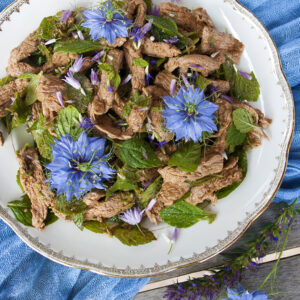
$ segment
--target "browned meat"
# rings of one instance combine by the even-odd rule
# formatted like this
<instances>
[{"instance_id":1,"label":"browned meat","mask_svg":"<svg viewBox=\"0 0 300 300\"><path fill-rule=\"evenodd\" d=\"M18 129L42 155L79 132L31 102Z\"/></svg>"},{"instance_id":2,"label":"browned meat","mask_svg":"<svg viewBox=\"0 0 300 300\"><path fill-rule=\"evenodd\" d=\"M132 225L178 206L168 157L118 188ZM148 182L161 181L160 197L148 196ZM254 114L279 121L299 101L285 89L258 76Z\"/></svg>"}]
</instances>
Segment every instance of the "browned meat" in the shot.
<instances>
[{"instance_id":1,"label":"browned meat","mask_svg":"<svg viewBox=\"0 0 300 300\"><path fill-rule=\"evenodd\" d=\"M158 100L160 100L162 97L167 96L169 95L168 91L165 89L155 85L151 85L149 86L148 86L142 90L144 94L148 97L151 97L153 101ZM171 73L170 75L172 76Z\"/></svg>"},{"instance_id":2,"label":"browned meat","mask_svg":"<svg viewBox=\"0 0 300 300\"><path fill-rule=\"evenodd\" d=\"M205 200L211 200L214 205L217 200L214 193L219 190L228 186L234 183L234 182L238 182L242 180L242 170L238 166L238 158L232 158L225 166L223 170L219 173L220 177L213 178L213 179L205 182L198 186L191 188L191 194L185 201L194 205L201 203Z\"/></svg>"},{"instance_id":3,"label":"browned meat","mask_svg":"<svg viewBox=\"0 0 300 300\"><path fill-rule=\"evenodd\" d=\"M160 210L164 207L164 204L159 200L158 200L153 207L151 211L146 211L146 214L150 221L153 223L157 225L161 220L158 214Z\"/></svg>"},{"instance_id":4,"label":"browned meat","mask_svg":"<svg viewBox=\"0 0 300 300\"><path fill-rule=\"evenodd\" d=\"M183 73L187 73L189 68L195 71L199 72L205 77L212 73L220 68L221 63L214 59L210 57L205 55L195 54L189 54L191 55L186 55L179 57L170 58L168 62L165 65L165 69L170 73L174 71L175 69L180 68L181 72Z\"/></svg>"},{"instance_id":5,"label":"browned meat","mask_svg":"<svg viewBox=\"0 0 300 300\"><path fill-rule=\"evenodd\" d=\"M131 80L133 91L138 90L142 90L142 88L146 86L145 79L145 68L138 66L133 66L133 61L138 58L142 58L142 52L141 48L137 50L134 48L132 40L128 40L124 45L125 58L132 75L132 80Z\"/></svg>"},{"instance_id":6,"label":"browned meat","mask_svg":"<svg viewBox=\"0 0 300 300\"><path fill-rule=\"evenodd\" d=\"M134 23L135 25L140 27L144 25L146 13L147 13L147 7L146 3L142 0L128 0L127 13L127 18L131 20L135 19Z\"/></svg>"},{"instance_id":7,"label":"browned meat","mask_svg":"<svg viewBox=\"0 0 300 300\"><path fill-rule=\"evenodd\" d=\"M134 106L131 111L128 117L126 117L126 120L130 129L135 133L141 131L141 130L146 119L149 111L149 107L142 107Z\"/></svg>"},{"instance_id":8,"label":"browned meat","mask_svg":"<svg viewBox=\"0 0 300 300\"><path fill-rule=\"evenodd\" d=\"M97 115L102 115L106 113L110 108L112 108L113 103L116 96L116 91L112 92L108 90L109 81L107 72L103 71L102 70L101 77L100 87L96 95L93 100L92 105L93 109L93 113ZM119 71L122 66L124 54L123 51L117 49L113 49L108 52L108 56L106 62L108 63L112 63L114 68L115 72L119 72Z\"/></svg>"},{"instance_id":9,"label":"browned meat","mask_svg":"<svg viewBox=\"0 0 300 300\"><path fill-rule=\"evenodd\" d=\"M26 60L31 54L37 50L38 45L39 41L38 40L35 36L36 36L36 32L33 32L16 48L11 51L10 57L8 62L8 66L6 69L7 74L13 77L18 77L24 73L32 73L36 74L40 72L42 68L38 67L32 66L29 63L25 62L25 58Z\"/></svg>"},{"instance_id":10,"label":"browned meat","mask_svg":"<svg viewBox=\"0 0 300 300\"><path fill-rule=\"evenodd\" d=\"M183 28L188 31L201 32L205 25L213 26L213 23L204 9L199 9L192 11L184 7L178 6L174 4L168 3L160 3L159 8L160 16L165 16L171 18L175 21L177 25Z\"/></svg>"},{"instance_id":11,"label":"browned meat","mask_svg":"<svg viewBox=\"0 0 300 300\"><path fill-rule=\"evenodd\" d=\"M93 127L97 130L95 133L105 134L109 137L113 139L126 140L131 138L133 133L132 131L127 129L123 131L121 127L114 125L112 119L105 115L104 115L94 118L91 116L93 121L95 122L95 126Z\"/></svg>"},{"instance_id":12,"label":"browned meat","mask_svg":"<svg viewBox=\"0 0 300 300\"><path fill-rule=\"evenodd\" d=\"M222 33L211 27L206 26L202 32L201 39L201 43L199 49L201 53L212 54L219 51L225 54L233 60L237 64L239 64L240 59L244 49L244 45L240 41L236 39L230 34Z\"/></svg>"},{"instance_id":13,"label":"browned meat","mask_svg":"<svg viewBox=\"0 0 300 300\"><path fill-rule=\"evenodd\" d=\"M272 119L268 118L266 118L262 112L258 109L255 109L257 113L259 118L258 123L258 125L262 128L268 128L272 123Z\"/></svg>"},{"instance_id":14,"label":"browned meat","mask_svg":"<svg viewBox=\"0 0 300 300\"><path fill-rule=\"evenodd\" d=\"M163 164L166 165L167 165L168 162L170 157L169 155L164 153L159 149L160 150L156 150L155 152L158 157Z\"/></svg>"},{"instance_id":15,"label":"browned meat","mask_svg":"<svg viewBox=\"0 0 300 300\"><path fill-rule=\"evenodd\" d=\"M157 85L161 87L167 91L167 93L170 93L170 88L172 80L176 80L177 83L177 79L174 75L167 71L163 71L159 73L158 73L155 79L155 85ZM179 89L178 84L175 90L175 93L178 93Z\"/></svg>"},{"instance_id":16,"label":"browned meat","mask_svg":"<svg viewBox=\"0 0 300 300\"><path fill-rule=\"evenodd\" d=\"M262 134L261 130L257 129L253 129L255 130L252 130L247 134L248 136L251 148L255 148L261 146L262 142Z\"/></svg>"},{"instance_id":17,"label":"browned meat","mask_svg":"<svg viewBox=\"0 0 300 300\"><path fill-rule=\"evenodd\" d=\"M61 67L66 66L71 63L72 59L74 60L79 57L77 54L70 53L58 52L54 52L52 58L52 63L57 67Z\"/></svg>"},{"instance_id":18,"label":"browned meat","mask_svg":"<svg viewBox=\"0 0 300 300\"><path fill-rule=\"evenodd\" d=\"M228 81L218 80L216 80L208 79L211 85L212 85L221 93L227 94L230 90L230 85Z\"/></svg>"},{"instance_id":19,"label":"browned meat","mask_svg":"<svg viewBox=\"0 0 300 300\"><path fill-rule=\"evenodd\" d=\"M105 197L107 192L95 189L85 195L82 200L87 205L92 205L98 202L100 199Z\"/></svg>"},{"instance_id":20,"label":"browned meat","mask_svg":"<svg viewBox=\"0 0 300 300\"><path fill-rule=\"evenodd\" d=\"M64 82L58 78L52 75L43 75L40 79L37 86L37 98L42 102L42 106L43 114L48 121L52 122L57 115L57 114L62 108L57 98L57 92L61 92L63 96L64 101L67 99L66 94L66 88Z\"/></svg>"},{"instance_id":21,"label":"browned meat","mask_svg":"<svg viewBox=\"0 0 300 300\"><path fill-rule=\"evenodd\" d=\"M116 193L111 196L107 201L92 201L91 203L86 209L84 217L85 220L91 220L95 218L102 222L102 218L109 218L114 216L120 213L133 206L134 202L133 195L128 196L128 194L123 193L119 192L121 193ZM127 198L130 197L130 199Z\"/></svg>"},{"instance_id":22,"label":"browned meat","mask_svg":"<svg viewBox=\"0 0 300 300\"><path fill-rule=\"evenodd\" d=\"M25 90L28 86L29 80L25 79L21 80L12 81L5 85L0 87L0 118L6 116L9 112L6 110L11 106L12 102L11 97L14 97L16 93L21 96L23 95Z\"/></svg>"},{"instance_id":23,"label":"browned meat","mask_svg":"<svg viewBox=\"0 0 300 300\"><path fill-rule=\"evenodd\" d=\"M55 196L53 192L49 189L45 176L44 177L42 166L39 160L37 151L33 148L30 147L26 147L21 150L17 156L20 166L20 180L23 188L25 192L29 197L31 201L32 223L33 226L41 230L45 227L44 221L47 216L48 207L52 206L55 201Z\"/></svg>"},{"instance_id":24,"label":"browned meat","mask_svg":"<svg viewBox=\"0 0 300 300\"><path fill-rule=\"evenodd\" d=\"M4 138L2 133L0 130L0 147L3 147L4 145Z\"/></svg>"},{"instance_id":25,"label":"browned meat","mask_svg":"<svg viewBox=\"0 0 300 300\"><path fill-rule=\"evenodd\" d=\"M91 60L91 57L85 57L83 64L80 70L80 72L84 73L88 71L95 63L95 62Z\"/></svg>"},{"instance_id":26,"label":"browned meat","mask_svg":"<svg viewBox=\"0 0 300 300\"><path fill-rule=\"evenodd\" d=\"M139 169L137 172L138 176L138 180L135 182L150 181L154 181L155 178L159 176L159 174L157 170L157 168L150 168L148 169Z\"/></svg>"},{"instance_id":27,"label":"browned meat","mask_svg":"<svg viewBox=\"0 0 300 300\"><path fill-rule=\"evenodd\" d=\"M226 101L220 98L216 100L216 103L219 107L217 111L216 116L219 122L219 130L217 134L215 136L217 137L213 147L218 151L223 151L227 148L226 138L228 130L232 123L232 105Z\"/></svg>"},{"instance_id":28,"label":"browned meat","mask_svg":"<svg viewBox=\"0 0 300 300\"><path fill-rule=\"evenodd\" d=\"M112 45L105 39L100 40L100 44L104 46L115 48L120 47L122 47L127 40L125 37L117 37Z\"/></svg>"},{"instance_id":29,"label":"browned meat","mask_svg":"<svg viewBox=\"0 0 300 300\"><path fill-rule=\"evenodd\" d=\"M35 102L32 106L32 120L34 121L38 119L40 115L40 114L42 111L42 106L40 102L39 101Z\"/></svg>"},{"instance_id":30,"label":"browned meat","mask_svg":"<svg viewBox=\"0 0 300 300\"><path fill-rule=\"evenodd\" d=\"M142 53L147 55L149 56L161 58L169 57L173 57L177 56L181 54L181 51L174 45L163 42L154 42L149 39L151 38L145 38L142 44Z\"/></svg>"}]
</instances>

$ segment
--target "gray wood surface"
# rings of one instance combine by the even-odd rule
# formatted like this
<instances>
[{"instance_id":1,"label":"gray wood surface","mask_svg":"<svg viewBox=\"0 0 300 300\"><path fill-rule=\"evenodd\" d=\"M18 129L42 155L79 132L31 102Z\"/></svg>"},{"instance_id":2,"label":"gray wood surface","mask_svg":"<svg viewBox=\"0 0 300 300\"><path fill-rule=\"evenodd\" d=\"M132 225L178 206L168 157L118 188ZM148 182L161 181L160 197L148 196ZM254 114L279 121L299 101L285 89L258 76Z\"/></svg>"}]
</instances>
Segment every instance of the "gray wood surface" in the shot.
<instances>
[{"instance_id":1,"label":"gray wood surface","mask_svg":"<svg viewBox=\"0 0 300 300\"><path fill-rule=\"evenodd\" d=\"M272 299L300 299L300 256L290 258L280 261L278 276L278 288L283 293L278 296L272 296ZM153 277L150 282L155 282L203 270L223 264L222 263L222 257L219 255L203 263L177 270ZM272 204L252 225L248 230L245 235L230 248L227 251L238 246L243 244L246 239L246 235L249 233L256 233L259 229L261 225L269 221L274 221L278 213L278 204ZM247 273L242 283L247 289L252 290L258 287L260 282L263 280L273 264L271 262L260 267L260 270L254 274L253 273L249 274ZM289 249L300 246L300 216L297 223L296 221L294 225L289 237L286 249ZM163 299L165 288L158 289L147 292L141 293L136 296L135 300L150 299L148 300L157 299Z\"/></svg>"}]
</instances>

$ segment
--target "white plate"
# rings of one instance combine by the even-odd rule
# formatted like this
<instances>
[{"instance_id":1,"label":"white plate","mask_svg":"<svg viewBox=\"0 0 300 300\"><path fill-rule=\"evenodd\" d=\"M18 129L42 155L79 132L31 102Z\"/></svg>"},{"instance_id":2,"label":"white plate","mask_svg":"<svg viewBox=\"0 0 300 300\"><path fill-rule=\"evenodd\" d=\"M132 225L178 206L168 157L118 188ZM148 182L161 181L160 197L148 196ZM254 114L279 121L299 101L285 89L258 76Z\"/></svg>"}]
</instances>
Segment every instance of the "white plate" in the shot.
<instances>
[{"instance_id":1,"label":"white plate","mask_svg":"<svg viewBox=\"0 0 300 300\"><path fill-rule=\"evenodd\" d=\"M277 50L269 35L261 23L247 10L234 0L188 0L180 2L189 8L205 7L219 30L223 31L226 29L245 44L245 50L241 62L241 69L245 71L254 70L261 87L261 97L255 105L274 121L267 133L271 140L264 140L263 145L249 153L249 170L246 178L239 188L228 197L220 201L214 209L217 214L216 221L210 225L205 220L190 228L180 231L179 237L171 254L167 255L169 246L161 234L171 235L171 228L164 224L153 228L158 240L149 244L137 247L128 247L120 243L117 239L95 234L86 230L82 232L73 224L59 221L48 227L42 232L23 226L17 222L6 207L7 202L18 198L21 194L15 180L18 167L15 156L15 150L23 146L27 138L22 130L14 131L12 138L8 138L4 148L0 148L0 215L26 243L40 253L53 260L71 266L86 269L108 275L122 277L135 277L150 276L210 258L231 245L268 206L279 187L286 167L288 151L292 137L294 122L294 106L291 91L282 71ZM31 32L37 28L43 17L55 14L59 10L91 5L93 1L83 0L74 1L48 0L17 0L0 15L0 25L3 29L0 33L0 76L4 77L10 51L15 47Z\"/></svg>"}]
</instances>

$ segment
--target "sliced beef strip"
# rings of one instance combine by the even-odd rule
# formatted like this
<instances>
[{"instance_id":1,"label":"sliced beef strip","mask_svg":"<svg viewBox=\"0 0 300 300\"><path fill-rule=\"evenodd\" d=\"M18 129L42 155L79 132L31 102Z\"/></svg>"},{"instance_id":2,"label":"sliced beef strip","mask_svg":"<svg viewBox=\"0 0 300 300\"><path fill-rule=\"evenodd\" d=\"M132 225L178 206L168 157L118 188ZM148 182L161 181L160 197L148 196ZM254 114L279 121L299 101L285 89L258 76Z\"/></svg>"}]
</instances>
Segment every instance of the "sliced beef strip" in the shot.
<instances>
[{"instance_id":1,"label":"sliced beef strip","mask_svg":"<svg viewBox=\"0 0 300 300\"><path fill-rule=\"evenodd\" d=\"M94 114L97 115L102 115L106 113L112 106L117 92L115 91L112 92L108 90L109 81L107 72L103 71L101 73L101 78L100 85L99 89L92 102L93 110ZM122 66L124 54L123 51L117 49L113 49L108 52L108 56L106 60L108 64L112 63L114 68L115 72L119 72Z\"/></svg>"},{"instance_id":2,"label":"sliced beef strip","mask_svg":"<svg viewBox=\"0 0 300 300\"><path fill-rule=\"evenodd\" d=\"M129 115L126 118L126 120L128 124L130 130L135 133L141 131L143 127L143 125L147 117L149 111L149 107L142 107L134 106L131 111Z\"/></svg>"},{"instance_id":3,"label":"sliced beef strip","mask_svg":"<svg viewBox=\"0 0 300 300\"><path fill-rule=\"evenodd\" d=\"M177 83L177 78L171 73L165 70L158 73L155 79L155 85L158 86L159 86L165 90L169 95L170 91L170 87L172 82L172 80L176 80ZM175 91L175 93L178 93L179 89L179 87L177 84Z\"/></svg>"},{"instance_id":4,"label":"sliced beef strip","mask_svg":"<svg viewBox=\"0 0 300 300\"><path fill-rule=\"evenodd\" d=\"M165 65L165 70L171 73L178 68L180 68L181 72L185 74L187 73L189 68L195 71L199 72L205 77L212 73L220 68L221 63L214 59L208 56L199 54L188 54L190 55L186 55L179 57L170 58L168 62Z\"/></svg>"},{"instance_id":5,"label":"sliced beef strip","mask_svg":"<svg viewBox=\"0 0 300 300\"><path fill-rule=\"evenodd\" d=\"M153 207L151 211L146 211L146 214L150 221L153 223L157 225L161 220L158 214L160 210L164 207L164 203L158 200Z\"/></svg>"},{"instance_id":6,"label":"sliced beef strip","mask_svg":"<svg viewBox=\"0 0 300 300\"><path fill-rule=\"evenodd\" d=\"M181 54L181 51L174 45L168 43L162 42L154 42L149 38L145 38L142 44L142 53L152 57L164 58L167 57L175 57Z\"/></svg>"},{"instance_id":7,"label":"sliced beef strip","mask_svg":"<svg viewBox=\"0 0 300 300\"><path fill-rule=\"evenodd\" d=\"M138 66L133 66L133 61L138 58L142 58L142 51L141 47L137 50L134 48L132 40L128 40L124 45L125 58L132 75L131 83L132 85L133 91L137 90L141 90L146 86L145 77L145 68Z\"/></svg>"},{"instance_id":8,"label":"sliced beef strip","mask_svg":"<svg viewBox=\"0 0 300 300\"><path fill-rule=\"evenodd\" d=\"M86 205L90 205L91 206L98 202L100 199L105 197L107 192L95 189L85 195L82 200Z\"/></svg>"},{"instance_id":9,"label":"sliced beef strip","mask_svg":"<svg viewBox=\"0 0 300 300\"><path fill-rule=\"evenodd\" d=\"M214 86L218 91L218 92L226 94L230 91L230 83L228 81L220 80L214 80L209 78L210 85Z\"/></svg>"},{"instance_id":10,"label":"sliced beef strip","mask_svg":"<svg viewBox=\"0 0 300 300\"><path fill-rule=\"evenodd\" d=\"M228 56L237 64L239 64L240 60L242 54L244 49L244 45L240 41L236 39L230 34L226 33L222 33L211 27L206 26L202 32L201 39L201 43L199 47L200 52L206 54L212 54L218 52L218 51Z\"/></svg>"},{"instance_id":11,"label":"sliced beef strip","mask_svg":"<svg viewBox=\"0 0 300 300\"><path fill-rule=\"evenodd\" d=\"M58 100L57 96L57 92L61 92L63 96L63 100L65 101L67 100L65 83L58 78L52 75L43 75L40 79L37 86L37 96L38 100L42 102L42 108L44 117L45 116L46 120L52 122L62 108Z\"/></svg>"},{"instance_id":12,"label":"sliced beef strip","mask_svg":"<svg viewBox=\"0 0 300 300\"><path fill-rule=\"evenodd\" d=\"M121 192L113 194L107 201L92 201L88 206L85 211L84 218L86 220L91 220L95 218L102 222L102 218L109 218L114 216L122 212L131 207L134 203L134 201L124 201L124 199L129 198L127 197L129 196L124 193ZM132 199L133 200L133 196Z\"/></svg>"},{"instance_id":13,"label":"sliced beef strip","mask_svg":"<svg viewBox=\"0 0 300 300\"><path fill-rule=\"evenodd\" d=\"M166 154L168 153L164 153L160 150L162 149L159 149L155 151L156 154L160 160L164 165L167 165L168 161L169 161L170 155Z\"/></svg>"},{"instance_id":14,"label":"sliced beef strip","mask_svg":"<svg viewBox=\"0 0 300 300\"><path fill-rule=\"evenodd\" d=\"M211 200L214 205L217 200L216 196L214 193L236 182L240 182L243 176L242 171L238 166L238 157L229 160L222 171L217 175L221 176L205 182L198 186L191 188L191 194L185 201L191 204L196 205L203 202L205 200Z\"/></svg>"},{"instance_id":15,"label":"sliced beef strip","mask_svg":"<svg viewBox=\"0 0 300 300\"><path fill-rule=\"evenodd\" d=\"M33 53L38 49L39 40L35 37L37 32L33 32L17 47L11 51L10 57L8 62L8 66L6 69L7 74L13 77L18 77L23 74L26 73L32 73L36 74L40 72L41 71L41 67L35 67L24 61L26 59Z\"/></svg>"},{"instance_id":16,"label":"sliced beef strip","mask_svg":"<svg viewBox=\"0 0 300 300\"><path fill-rule=\"evenodd\" d=\"M92 57L85 57L83 64L80 70L81 73L86 73L88 70L92 68L92 67L95 63L96 62L92 60L91 61Z\"/></svg>"},{"instance_id":17,"label":"sliced beef strip","mask_svg":"<svg viewBox=\"0 0 300 300\"><path fill-rule=\"evenodd\" d=\"M58 52L54 52L52 58L52 63L57 67L62 67L66 66L70 64L72 60L74 60L79 57L77 54L70 53Z\"/></svg>"},{"instance_id":18,"label":"sliced beef strip","mask_svg":"<svg viewBox=\"0 0 300 300\"><path fill-rule=\"evenodd\" d=\"M118 47L122 47L125 43L127 40L127 38L123 37L117 37L114 42L115 43L111 44L105 39L100 40L100 44L107 47L117 48Z\"/></svg>"},{"instance_id":19,"label":"sliced beef strip","mask_svg":"<svg viewBox=\"0 0 300 300\"><path fill-rule=\"evenodd\" d=\"M47 215L48 208L52 206L55 202L55 196L53 192L49 189L46 179L43 173L42 165L39 160L37 151L33 148L29 147L25 147L18 153L17 158L19 162L20 168L20 180L23 188L25 192L31 200L32 224L35 227L41 230L45 228L44 220L46 219Z\"/></svg>"},{"instance_id":20,"label":"sliced beef strip","mask_svg":"<svg viewBox=\"0 0 300 300\"><path fill-rule=\"evenodd\" d=\"M11 106L12 102L11 97L14 97L17 92L19 96L23 96L24 92L27 87L29 83L29 79L21 79L23 80L18 80L12 81L7 84L0 87L0 118L4 117L10 113L6 110Z\"/></svg>"},{"instance_id":21,"label":"sliced beef strip","mask_svg":"<svg viewBox=\"0 0 300 300\"><path fill-rule=\"evenodd\" d=\"M144 0L127 0L128 5L127 8L127 18L131 20L134 20L134 24L139 27L143 26L145 22L145 19L147 11L147 6ZM134 19L135 17L135 21Z\"/></svg>"},{"instance_id":22,"label":"sliced beef strip","mask_svg":"<svg viewBox=\"0 0 300 300\"><path fill-rule=\"evenodd\" d=\"M35 102L32 106L32 120L35 121L38 119L39 119L40 114L42 111L42 106L40 102L39 101Z\"/></svg>"},{"instance_id":23,"label":"sliced beef strip","mask_svg":"<svg viewBox=\"0 0 300 300\"><path fill-rule=\"evenodd\" d=\"M165 16L173 19L177 25L183 28L188 31L201 32L205 25L213 26L213 23L204 9L199 9L192 11L184 7L180 6L170 3L159 3L159 8L160 16Z\"/></svg>"}]
</instances>

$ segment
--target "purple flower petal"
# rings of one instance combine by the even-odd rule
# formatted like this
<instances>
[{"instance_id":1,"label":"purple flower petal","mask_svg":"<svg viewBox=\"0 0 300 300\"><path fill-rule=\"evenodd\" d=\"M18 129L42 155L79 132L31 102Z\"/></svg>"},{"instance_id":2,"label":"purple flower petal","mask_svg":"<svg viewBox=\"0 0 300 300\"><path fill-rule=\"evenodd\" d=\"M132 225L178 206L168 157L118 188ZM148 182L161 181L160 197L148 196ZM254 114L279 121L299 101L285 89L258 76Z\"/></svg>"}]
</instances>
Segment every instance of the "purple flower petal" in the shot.
<instances>
[{"instance_id":1,"label":"purple flower petal","mask_svg":"<svg viewBox=\"0 0 300 300\"><path fill-rule=\"evenodd\" d=\"M52 44L56 43L57 40L56 39L52 39L50 40L49 40L46 42L45 43L46 46Z\"/></svg>"},{"instance_id":2,"label":"purple flower petal","mask_svg":"<svg viewBox=\"0 0 300 300\"><path fill-rule=\"evenodd\" d=\"M132 79L132 75L130 74L128 75L127 76L127 77L122 81L120 85L122 86L126 84Z\"/></svg>"},{"instance_id":3,"label":"purple flower petal","mask_svg":"<svg viewBox=\"0 0 300 300\"><path fill-rule=\"evenodd\" d=\"M146 34L148 32L152 29L152 27L153 19L150 19L148 23L147 23L143 26L139 28L140 27L134 27L134 28L131 33L132 38L133 36L133 41L136 42L140 41Z\"/></svg>"},{"instance_id":4,"label":"purple flower petal","mask_svg":"<svg viewBox=\"0 0 300 300\"><path fill-rule=\"evenodd\" d=\"M226 152L224 151L221 152L221 153L224 159L227 160L228 160L228 157Z\"/></svg>"},{"instance_id":5,"label":"purple flower petal","mask_svg":"<svg viewBox=\"0 0 300 300\"><path fill-rule=\"evenodd\" d=\"M67 10L63 11L63 12L60 19L60 23L66 23L71 16L72 15L72 11L68 10Z\"/></svg>"},{"instance_id":6,"label":"purple flower petal","mask_svg":"<svg viewBox=\"0 0 300 300\"><path fill-rule=\"evenodd\" d=\"M62 107L66 107L64 105L63 99L62 92L61 93L60 91L56 93L57 98L59 103Z\"/></svg>"},{"instance_id":7,"label":"purple flower petal","mask_svg":"<svg viewBox=\"0 0 300 300\"><path fill-rule=\"evenodd\" d=\"M175 92L177 83L176 79L172 79L170 86L170 93L172 96Z\"/></svg>"},{"instance_id":8,"label":"purple flower petal","mask_svg":"<svg viewBox=\"0 0 300 300\"><path fill-rule=\"evenodd\" d=\"M170 44L176 44L179 40L177 36L175 36L170 39L164 39L163 41Z\"/></svg>"},{"instance_id":9,"label":"purple flower petal","mask_svg":"<svg viewBox=\"0 0 300 300\"><path fill-rule=\"evenodd\" d=\"M86 117L82 117L82 118L79 125L80 127L81 128L85 130L88 130L94 126L95 124L90 118Z\"/></svg>"},{"instance_id":10,"label":"purple flower petal","mask_svg":"<svg viewBox=\"0 0 300 300\"><path fill-rule=\"evenodd\" d=\"M98 86L100 82L97 74L94 70L93 68L91 71L91 73L90 77L92 85Z\"/></svg>"},{"instance_id":11,"label":"purple flower petal","mask_svg":"<svg viewBox=\"0 0 300 300\"><path fill-rule=\"evenodd\" d=\"M85 40L84 36L82 32L83 31L78 30L77 32L78 36L81 40Z\"/></svg>"},{"instance_id":12,"label":"purple flower petal","mask_svg":"<svg viewBox=\"0 0 300 300\"><path fill-rule=\"evenodd\" d=\"M183 74L181 74L181 76L186 87L189 88L191 86L189 82L188 81L187 77Z\"/></svg>"},{"instance_id":13,"label":"purple flower petal","mask_svg":"<svg viewBox=\"0 0 300 300\"><path fill-rule=\"evenodd\" d=\"M197 64L193 64L189 67L200 70L206 69L205 68Z\"/></svg>"},{"instance_id":14,"label":"purple flower petal","mask_svg":"<svg viewBox=\"0 0 300 300\"><path fill-rule=\"evenodd\" d=\"M241 75L245 78L249 80L253 79L252 78L252 76L245 72L240 71L239 74L240 72L240 76Z\"/></svg>"},{"instance_id":15,"label":"purple flower petal","mask_svg":"<svg viewBox=\"0 0 300 300\"><path fill-rule=\"evenodd\" d=\"M78 58L77 57L73 65L69 70L70 71L73 73L76 73L80 71L83 65L85 59L84 59L82 55Z\"/></svg>"},{"instance_id":16,"label":"purple flower petal","mask_svg":"<svg viewBox=\"0 0 300 300\"><path fill-rule=\"evenodd\" d=\"M178 231L179 231L177 227L176 226L172 235L172 241L175 242L177 240L178 236Z\"/></svg>"},{"instance_id":17,"label":"purple flower petal","mask_svg":"<svg viewBox=\"0 0 300 300\"><path fill-rule=\"evenodd\" d=\"M155 205L157 201L154 197L148 204L145 210L146 211L151 211L154 205Z\"/></svg>"},{"instance_id":18,"label":"purple flower petal","mask_svg":"<svg viewBox=\"0 0 300 300\"><path fill-rule=\"evenodd\" d=\"M144 211L145 210L141 211L140 208L136 207L132 209L128 209L118 218L120 219L127 223L131 225L136 225L140 223L142 219Z\"/></svg>"},{"instance_id":19,"label":"purple flower petal","mask_svg":"<svg viewBox=\"0 0 300 300\"><path fill-rule=\"evenodd\" d=\"M108 91L112 93L114 92L114 89L112 87L108 87Z\"/></svg>"},{"instance_id":20,"label":"purple flower petal","mask_svg":"<svg viewBox=\"0 0 300 300\"><path fill-rule=\"evenodd\" d=\"M224 94L223 95L222 93L221 98L228 102L232 104L234 102L233 98L230 97Z\"/></svg>"},{"instance_id":21,"label":"purple flower petal","mask_svg":"<svg viewBox=\"0 0 300 300\"><path fill-rule=\"evenodd\" d=\"M81 90L81 85L79 81L73 77L73 73L69 71L65 77L65 78L61 80L65 81L68 84L72 86L74 88L78 90Z\"/></svg>"},{"instance_id":22,"label":"purple flower petal","mask_svg":"<svg viewBox=\"0 0 300 300\"><path fill-rule=\"evenodd\" d=\"M157 16L159 17L160 16L159 7L157 5L153 5L152 7L152 11L151 11L150 15Z\"/></svg>"},{"instance_id":23,"label":"purple flower petal","mask_svg":"<svg viewBox=\"0 0 300 300\"><path fill-rule=\"evenodd\" d=\"M90 60L95 61L101 60L99 59L104 55L105 51L103 50L99 52Z\"/></svg>"},{"instance_id":24,"label":"purple flower petal","mask_svg":"<svg viewBox=\"0 0 300 300\"><path fill-rule=\"evenodd\" d=\"M143 155L147 160L149 158L147 153L143 153Z\"/></svg>"},{"instance_id":25,"label":"purple flower petal","mask_svg":"<svg viewBox=\"0 0 300 300\"><path fill-rule=\"evenodd\" d=\"M73 38L78 39L78 34L74 31L71 32L71 33L73 37Z\"/></svg>"}]
</instances>

